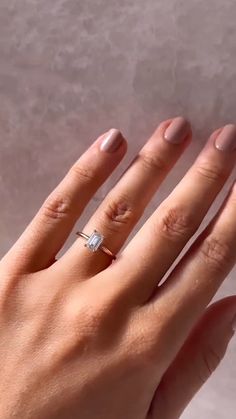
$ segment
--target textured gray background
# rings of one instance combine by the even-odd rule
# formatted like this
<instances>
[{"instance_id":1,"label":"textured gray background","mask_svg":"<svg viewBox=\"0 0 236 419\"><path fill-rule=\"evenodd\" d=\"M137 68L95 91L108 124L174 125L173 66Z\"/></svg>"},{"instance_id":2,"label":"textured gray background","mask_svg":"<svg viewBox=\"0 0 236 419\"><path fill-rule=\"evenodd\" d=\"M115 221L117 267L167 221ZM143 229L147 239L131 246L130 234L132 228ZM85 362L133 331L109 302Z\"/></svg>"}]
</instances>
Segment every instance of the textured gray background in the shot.
<instances>
[{"instance_id":1,"label":"textured gray background","mask_svg":"<svg viewBox=\"0 0 236 419\"><path fill-rule=\"evenodd\" d=\"M183 114L192 120L194 131L194 142L158 194L146 213L146 217L167 194L191 163L212 129L229 122L236 122L235 72L236 62L236 4L234 0L148 0L0 0L0 180L1 202L0 213L1 255L10 246L31 218L46 195L58 181L75 159L98 135L111 127L120 128L130 142L129 152L120 170L124 167L161 119ZM236 385L236 342L233 342L222 365L209 382L197 396L182 418L187 419L234 419L236 409L235 395ZM236 293L235 270L224 284L217 297ZM113 176L98 193L89 208L87 216L102 198L116 177Z\"/></svg>"}]
</instances>

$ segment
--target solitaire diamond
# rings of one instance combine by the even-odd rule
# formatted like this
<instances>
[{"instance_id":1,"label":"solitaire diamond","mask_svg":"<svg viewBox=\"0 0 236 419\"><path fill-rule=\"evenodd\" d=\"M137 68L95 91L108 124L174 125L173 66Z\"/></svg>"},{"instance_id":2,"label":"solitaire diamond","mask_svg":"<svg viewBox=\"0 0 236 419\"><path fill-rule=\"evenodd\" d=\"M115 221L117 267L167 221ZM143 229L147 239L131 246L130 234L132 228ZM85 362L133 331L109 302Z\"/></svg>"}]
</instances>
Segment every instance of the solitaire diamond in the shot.
<instances>
[{"instance_id":1,"label":"solitaire diamond","mask_svg":"<svg viewBox=\"0 0 236 419\"><path fill-rule=\"evenodd\" d=\"M88 239L86 244L86 248L87 247L93 252L97 251L101 245L105 237L96 231L94 231Z\"/></svg>"}]
</instances>

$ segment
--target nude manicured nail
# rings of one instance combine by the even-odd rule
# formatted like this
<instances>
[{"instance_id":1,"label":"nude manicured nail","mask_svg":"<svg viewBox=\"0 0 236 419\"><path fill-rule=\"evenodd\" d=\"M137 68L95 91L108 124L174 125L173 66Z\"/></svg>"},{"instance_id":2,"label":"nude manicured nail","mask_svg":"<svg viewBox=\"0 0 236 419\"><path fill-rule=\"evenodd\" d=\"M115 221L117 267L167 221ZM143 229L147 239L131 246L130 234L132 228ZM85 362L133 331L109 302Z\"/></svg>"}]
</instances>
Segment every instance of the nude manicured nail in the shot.
<instances>
[{"instance_id":1,"label":"nude manicured nail","mask_svg":"<svg viewBox=\"0 0 236 419\"><path fill-rule=\"evenodd\" d=\"M182 117L178 117L174 119L173 120L167 129L164 135L164 138L171 143L175 144L179 144L183 142L184 141L191 130L190 125L188 121Z\"/></svg>"},{"instance_id":2,"label":"nude manicured nail","mask_svg":"<svg viewBox=\"0 0 236 419\"><path fill-rule=\"evenodd\" d=\"M225 151L232 151L236 149L236 126L231 124L225 126L216 139L215 144L215 145L218 150Z\"/></svg>"},{"instance_id":3,"label":"nude manicured nail","mask_svg":"<svg viewBox=\"0 0 236 419\"><path fill-rule=\"evenodd\" d=\"M124 139L120 131L116 129L111 129L106 135L104 138L100 147L100 150L103 151L110 153L113 153L117 151L121 145L123 143Z\"/></svg>"}]
</instances>

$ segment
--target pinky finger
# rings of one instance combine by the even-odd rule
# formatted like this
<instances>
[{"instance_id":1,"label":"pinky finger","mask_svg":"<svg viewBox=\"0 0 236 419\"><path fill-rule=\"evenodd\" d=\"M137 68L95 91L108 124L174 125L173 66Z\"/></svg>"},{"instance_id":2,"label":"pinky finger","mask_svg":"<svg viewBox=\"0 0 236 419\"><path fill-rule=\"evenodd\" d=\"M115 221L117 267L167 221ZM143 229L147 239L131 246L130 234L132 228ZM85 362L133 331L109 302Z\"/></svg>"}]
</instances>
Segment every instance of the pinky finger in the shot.
<instances>
[{"instance_id":1,"label":"pinky finger","mask_svg":"<svg viewBox=\"0 0 236 419\"><path fill-rule=\"evenodd\" d=\"M198 391L211 375L225 355L229 342L234 334L236 315L236 296L226 298L211 305L206 311L194 329L171 365L163 377L157 389L149 414L148 419L155 419L160 418L171 419L175 419L179 418L183 411Z\"/></svg>"}]
</instances>

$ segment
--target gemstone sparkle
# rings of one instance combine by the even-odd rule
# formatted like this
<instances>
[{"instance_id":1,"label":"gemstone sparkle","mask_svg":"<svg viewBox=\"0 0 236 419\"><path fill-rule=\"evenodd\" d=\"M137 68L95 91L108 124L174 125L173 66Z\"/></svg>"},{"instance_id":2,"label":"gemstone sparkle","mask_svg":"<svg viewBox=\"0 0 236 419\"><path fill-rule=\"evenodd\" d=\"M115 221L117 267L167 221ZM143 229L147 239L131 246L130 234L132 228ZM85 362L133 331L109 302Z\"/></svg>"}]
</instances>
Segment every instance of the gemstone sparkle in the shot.
<instances>
[{"instance_id":1,"label":"gemstone sparkle","mask_svg":"<svg viewBox=\"0 0 236 419\"><path fill-rule=\"evenodd\" d=\"M87 247L93 252L97 251L101 245L104 239L103 235L102 235L96 231L94 231L91 235L87 241L86 246Z\"/></svg>"}]
</instances>

